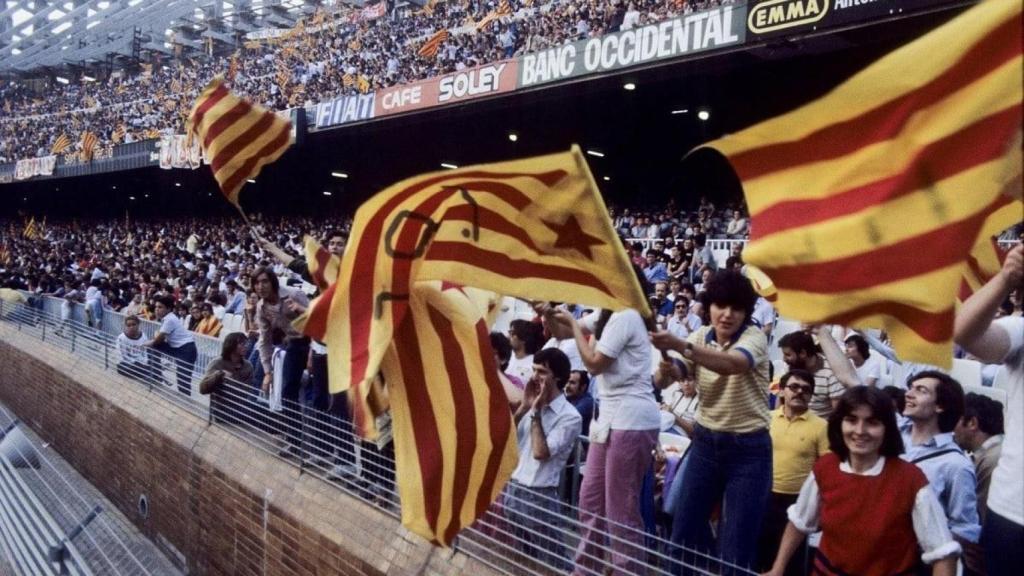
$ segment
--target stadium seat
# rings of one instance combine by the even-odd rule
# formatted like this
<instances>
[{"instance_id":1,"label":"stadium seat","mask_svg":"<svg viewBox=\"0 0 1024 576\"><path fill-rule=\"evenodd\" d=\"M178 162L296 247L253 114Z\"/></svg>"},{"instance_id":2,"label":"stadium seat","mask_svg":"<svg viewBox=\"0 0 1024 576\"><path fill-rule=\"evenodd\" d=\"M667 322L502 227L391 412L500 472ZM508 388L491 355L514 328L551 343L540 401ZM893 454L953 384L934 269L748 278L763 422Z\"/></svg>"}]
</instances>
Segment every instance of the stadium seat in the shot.
<instances>
[{"instance_id":1,"label":"stadium seat","mask_svg":"<svg viewBox=\"0 0 1024 576\"><path fill-rule=\"evenodd\" d=\"M954 359L952 368L949 374L960 383L963 387L971 386L982 387L981 365L978 361L965 359Z\"/></svg>"}]
</instances>

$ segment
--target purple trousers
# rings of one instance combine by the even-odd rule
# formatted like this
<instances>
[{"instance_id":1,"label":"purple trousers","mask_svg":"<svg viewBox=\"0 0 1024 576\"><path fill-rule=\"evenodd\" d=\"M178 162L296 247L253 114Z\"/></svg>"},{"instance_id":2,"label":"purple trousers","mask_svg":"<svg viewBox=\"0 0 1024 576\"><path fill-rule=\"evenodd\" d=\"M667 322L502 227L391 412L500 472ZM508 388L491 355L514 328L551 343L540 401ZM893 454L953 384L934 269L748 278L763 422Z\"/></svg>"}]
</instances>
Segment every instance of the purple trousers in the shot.
<instances>
[{"instance_id":1,"label":"purple trousers","mask_svg":"<svg viewBox=\"0 0 1024 576\"><path fill-rule=\"evenodd\" d=\"M657 443L658 431L654 430L611 430L607 442L590 444L579 500L581 531L581 539L576 552L574 575L604 574L604 550L611 548L612 574L633 574L641 572L636 561L643 560L646 553L644 542L644 527L640 511L639 498L644 476L650 467L653 459L652 451Z\"/></svg>"}]
</instances>

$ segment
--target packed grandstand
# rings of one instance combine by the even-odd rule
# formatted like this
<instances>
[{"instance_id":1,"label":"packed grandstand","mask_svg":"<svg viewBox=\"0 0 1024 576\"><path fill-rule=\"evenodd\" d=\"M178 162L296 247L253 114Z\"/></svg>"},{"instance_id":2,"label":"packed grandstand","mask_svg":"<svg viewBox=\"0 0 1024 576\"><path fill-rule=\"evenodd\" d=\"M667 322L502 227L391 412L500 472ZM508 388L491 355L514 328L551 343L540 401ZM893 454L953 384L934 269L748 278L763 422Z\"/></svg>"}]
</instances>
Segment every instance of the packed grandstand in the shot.
<instances>
[{"instance_id":1,"label":"packed grandstand","mask_svg":"<svg viewBox=\"0 0 1024 576\"><path fill-rule=\"evenodd\" d=\"M591 305L488 294L464 334L435 308L422 306L415 350L408 349L417 304L485 298L447 278L412 294L381 292L361 312L379 322L390 299L395 342L361 392L337 392L332 378L368 361L317 322L325 300L336 323L350 293L378 290L381 277L365 255L366 215L291 206L226 217L207 214L155 185L157 170L219 164L203 139L186 139L193 104L211 80L222 75L233 94L272 111L302 137L324 136L303 153L335 155L327 136L352 124L438 107L666 62L694 53L725 54L748 40L770 59L800 43L781 38L795 29L812 36L869 18L893 16L942 2L817 2L801 0L431 0L427 2L242 2L193 7L170 0L156 28L119 32L128 50L99 65L46 68L61 44L31 41L24 22L0 19L0 77L0 188L27 192L0 217L0 326L136 384L394 518L434 544L450 545L504 574L648 574L1012 574L1024 549L1021 507L1024 377L1024 225L1019 196L993 194L969 216L971 238L960 240L941 186L917 174L872 182L869 169L834 184L825 167L796 190L753 201L727 185L677 200L668 189L652 200L637 188L603 200L583 160L576 165L591 203L560 208L558 224L543 216L520 217L544 196L488 180L440 190L467 203L443 214L469 226L435 241L468 249L483 228L513 238L478 267L507 281L629 286L641 299L615 313ZM460 426L470 419L500 441L497 422L509 424L505 456L516 454L497 497L449 508L494 475L445 448L478 432L423 429L449 413L436 389L417 397L400 387L442 369ZM127 181L104 172L149 166L106 206L47 211L45 183L63 184L58 165ZM406 209L376 232L389 259L420 259L440 226L430 215ZM821 317L882 321L892 330L850 328L842 322L798 322L776 311L798 299L828 310ZM888 214L872 213L847 246L839 241L851 228L807 229L874 208L891 201ZM446 171L421 178L528 178L522 174L442 164ZM791 241L769 277L746 259L764 258L765 235ZM118 216L124 195L171 197L177 217L162 215L158 202ZM912 233L962 257L889 251ZM143 164L110 168L96 162L147 140ZM766 166L742 157L734 175L744 185L778 177ZM804 137L826 147L853 147L859 131L831 138L832 125ZM497 418L455 394L500 391ZM907 360L908 332L938 357L939 366ZM509 194L508 207L477 204L471 186ZM406 253L390 244L394 232L416 244L423 224L425 242ZM188 193L214 197L217 185L207 177ZM924 278L951 294L950 303L931 299ZM857 267L877 257L894 279ZM909 291L916 297L894 306L885 290ZM792 143L774 141L767 148L785 161ZM159 9L151 0L121 0L121 7ZM725 146L719 148L729 161L750 153ZM992 162L1020 160L999 146ZM587 269L603 256L621 268ZM411 411L419 436L400 428ZM550 253L535 234L556 235ZM905 208L931 209L931 221ZM830 257L842 265L813 268ZM825 163L830 152L806 152ZM691 128L704 141L718 135Z\"/></svg>"}]
</instances>

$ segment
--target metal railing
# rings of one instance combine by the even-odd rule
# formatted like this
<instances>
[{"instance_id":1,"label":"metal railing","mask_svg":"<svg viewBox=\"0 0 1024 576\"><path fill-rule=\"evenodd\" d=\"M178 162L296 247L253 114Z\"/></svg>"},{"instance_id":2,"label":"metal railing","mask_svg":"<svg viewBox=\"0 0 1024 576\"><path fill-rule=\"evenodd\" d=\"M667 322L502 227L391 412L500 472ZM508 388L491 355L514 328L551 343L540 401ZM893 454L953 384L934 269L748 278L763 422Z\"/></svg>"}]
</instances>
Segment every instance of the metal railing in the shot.
<instances>
[{"instance_id":1,"label":"metal railing","mask_svg":"<svg viewBox=\"0 0 1024 576\"><path fill-rule=\"evenodd\" d=\"M137 543L131 541L133 533L126 520L97 502L96 498L86 495L67 475L67 464L59 465L45 453L4 407L0 406L0 439L9 434L22 436L16 442L4 442L4 450L0 452L0 549L19 574L73 575L110 574L162 574L175 573L154 550L148 556L148 564L139 558Z\"/></svg>"},{"instance_id":2,"label":"metal railing","mask_svg":"<svg viewBox=\"0 0 1024 576\"><path fill-rule=\"evenodd\" d=\"M146 362L127 370L113 347L107 324L99 330L72 319L62 320L30 306L0 303L0 319L13 323L25 335L43 340L113 372L118 371L163 397L239 437L250 444L336 486L341 491L366 502L384 514L400 520L400 504L395 483L395 464L392 445L380 446L356 438L347 416L303 405L297 398L285 398L273 409L254 384L225 378L209 397L197 395L202 377L194 375L191 395L185 396L172 385L176 359L148 349ZM459 535L452 547L500 571L510 574L542 575L568 572L574 561L583 573L598 575L613 567L613 556L630 558L630 573L667 576L679 572L753 574L751 570L730 564L703 551L685 550L701 566L683 565L680 558L685 549L668 541L668 526L663 522L652 530L616 524L606 517L585 527L575 500L583 463L579 446L574 452L566 496L553 497L533 492L528 499L515 496L513 487L507 487L479 520ZM582 531L591 528L591 547L579 547ZM540 530L524 531L523 521L541 519Z\"/></svg>"}]
</instances>

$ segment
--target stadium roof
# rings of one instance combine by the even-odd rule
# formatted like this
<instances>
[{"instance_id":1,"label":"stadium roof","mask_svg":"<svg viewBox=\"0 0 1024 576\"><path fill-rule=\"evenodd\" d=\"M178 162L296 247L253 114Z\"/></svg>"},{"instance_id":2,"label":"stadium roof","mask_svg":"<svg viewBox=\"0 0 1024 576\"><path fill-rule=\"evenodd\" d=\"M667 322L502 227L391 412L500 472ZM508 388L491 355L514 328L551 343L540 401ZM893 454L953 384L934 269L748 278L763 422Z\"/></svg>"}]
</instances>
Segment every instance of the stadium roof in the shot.
<instances>
[{"instance_id":1,"label":"stadium roof","mask_svg":"<svg viewBox=\"0 0 1024 576\"><path fill-rule=\"evenodd\" d=\"M85 0L0 0L0 73L12 73L28 76L65 70L87 73L90 69L103 67L112 68L149 60L155 53L174 54L177 44L184 55L205 50L209 42L214 48L235 47L245 33L256 29L291 27L299 17L313 13L318 6L338 4L339 0ZM362 0L345 3L362 4Z\"/></svg>"}]
</instances>

